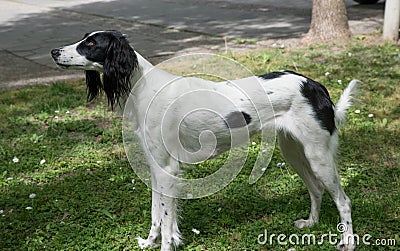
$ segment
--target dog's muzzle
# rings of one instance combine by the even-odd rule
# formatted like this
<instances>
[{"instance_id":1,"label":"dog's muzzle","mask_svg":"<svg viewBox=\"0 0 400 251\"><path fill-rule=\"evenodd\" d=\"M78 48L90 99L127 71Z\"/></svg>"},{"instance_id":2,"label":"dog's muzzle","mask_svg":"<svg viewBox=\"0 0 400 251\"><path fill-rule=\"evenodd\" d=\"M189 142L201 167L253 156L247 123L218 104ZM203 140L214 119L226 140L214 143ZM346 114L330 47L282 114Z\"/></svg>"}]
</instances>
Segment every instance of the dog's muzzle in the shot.
<instances>
[{"instance_id":1,"label":"dog's muzzle","mask_svg":"<svg viewBox=\"0 0 400 251\"><path fill-rule=\"evenodd\" d=\"M60 63L61 50L62 49L59 48L51 50L51 55L55 63L61 68L65 69L70 67L72 65L68 65L66 64Z\"/></svg>"}]
</instances>

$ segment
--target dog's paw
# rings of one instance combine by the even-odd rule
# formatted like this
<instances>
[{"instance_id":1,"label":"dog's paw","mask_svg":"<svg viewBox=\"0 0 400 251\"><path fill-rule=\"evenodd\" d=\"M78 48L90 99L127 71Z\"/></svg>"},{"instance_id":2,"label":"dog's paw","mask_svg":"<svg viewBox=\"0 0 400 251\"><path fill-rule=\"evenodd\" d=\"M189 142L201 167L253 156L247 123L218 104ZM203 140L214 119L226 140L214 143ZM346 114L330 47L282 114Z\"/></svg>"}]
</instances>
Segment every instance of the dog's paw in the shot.
<instances>
[{"instance_id":1,"label":"dog's paw","mask_svg":"<svg viewBox=\"0 0 400 251\"><path fill-rule=\"evenodd\" d=\"M301 219L294 221L294 226L297 228L301 229L305 227L310 227L314 225L314 221L309 219L307 220Z\"/></svg>"},{"instance_id":2,"label":"dog's paw","mask_svg":"<svg viewBox=\"0 0 400 251\"><path fill-rule=\"evenodd\" d=\"M351 251L355 250L355 244L354 240L347 235L345 234L342 238L339 244L336 248L341 251Z\"/></svg>"},{"instance_id":3,"label":"dog's paw","mask_svg":"<svg viewBox=\"0 0 400 251\"><path fill-rule=\"evenodd\" d=\"M344 251L354 251L355 249L355 245L353 244L346 244L348 245L341 243L340 244L336 246L337 250Z\"/></svg>"},{"instance_id":4,"label":"dog's paw","mask_svg":"<svg viewBox=\"0 0 400 251\"><path fill-rule=\"evenodd\" d=\"M159 245L159 244L155 242L148 239L144 239L140 237L137 237L136 239L138 242L139 247L142 249L156 247L160 246Z\"/></svg>"}]
</instances>

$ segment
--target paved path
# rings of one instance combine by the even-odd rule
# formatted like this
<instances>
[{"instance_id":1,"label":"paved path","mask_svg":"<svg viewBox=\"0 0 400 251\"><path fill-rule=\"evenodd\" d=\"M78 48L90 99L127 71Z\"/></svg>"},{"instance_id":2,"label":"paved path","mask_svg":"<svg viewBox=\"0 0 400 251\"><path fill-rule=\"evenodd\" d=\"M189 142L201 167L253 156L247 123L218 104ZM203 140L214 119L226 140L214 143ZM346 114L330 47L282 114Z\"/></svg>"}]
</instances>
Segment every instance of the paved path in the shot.
<instances>
[{"instance_id":1,"label":"paved path","mask_svg":"<svg viewBox=\"0 0 400 251\"><path fill-rule=\"evenodd\" d=\"M307 32L310 22L311 0L193 0L28 0L0 0L0 89L67 78L75 78L83 76L80 72L61 71L56 69L49 55L50 49L78 40L88 31L106 29L116 29L128 34L130 40L137 50L156 63L181 51L206 50L221 50L225 45L224 37L237 38L247 38L263 41L280 38L298 37ZM346 0L351 28L356 33L363 33L375 31L381 27L383 15L383 4L362 7L351 0Z\"/></svg>"}]
</instances>

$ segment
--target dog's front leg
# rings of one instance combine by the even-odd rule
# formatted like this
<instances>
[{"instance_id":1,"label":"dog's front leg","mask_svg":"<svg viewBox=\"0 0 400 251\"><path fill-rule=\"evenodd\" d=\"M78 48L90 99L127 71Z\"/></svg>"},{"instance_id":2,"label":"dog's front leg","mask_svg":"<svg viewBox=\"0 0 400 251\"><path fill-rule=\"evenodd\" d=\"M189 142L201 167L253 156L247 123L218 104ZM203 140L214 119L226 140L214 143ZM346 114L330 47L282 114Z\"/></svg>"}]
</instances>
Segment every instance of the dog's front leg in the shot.
<instances>
[{"instance_id":1,"label":"dog's front leg","mask_svg":"<svg viewBox=\"0 0 400 251\"><path fill-rule=\"evenodd\" d=\"M179 172L179 163L175 160L171 158L167 166L161 170L160 169L157 171L155 176L157 189L160 193L159 202L161 212L160 216L162 242L161 245L161 250L164 251L174 250L177 245L178 247L181 243L181 236L180 232L178 228L177 217L177 201L176 197L178 193L179 186L173 176L177 176Z\"/></svg>"},{"instance_id":2,"label":"dog's front leg","mask_svg":"<svg viewBox=\"0 0 400 251\"><path fill-rule=\"evenodd\" d=\"M155 247L159 246L160 235L161 231L161 210L160 205L161 207L160 198L160 193L158 193L156 189L152 189L152 204L151 213L152 223L149 235L148 235L147 239L140 238L137 238L139 246L142 249L150 247Z\"/></svg>"},{"instance_id":3,"label":"dog's front leg","mask_svg":"<svg viewBox=\"0 0 400 251\"><path fill-rule=\"evenodd\" d=\"M174 250L177 245L178 247L181 243L181 236L180 232L178 228L177 217L177 199L169 197L165 195L161 197L162 214L161 219L161 232L162 238L161 251L167 251Z\"/></svg>"},{"instance_id":4,"label":"dog's front leg","mask_svg":"<svg viewBox=\"0 0 400 251\"><path fill-rule=\"evenodd\" d=\"M154 247L158 246L158 242L160 238L160 232L161 234L161 250L164 251L174 250L174 247L181 245L181 236L177 222L177 199L173 196L177 194L178 185L173 177L176 176L179 170L179 165L177 161L173 160L164 168L162 168L157 165L151 167L152 177L152 224L148 239L137 238L140 248Z\"/></svg>"}]
</instances>

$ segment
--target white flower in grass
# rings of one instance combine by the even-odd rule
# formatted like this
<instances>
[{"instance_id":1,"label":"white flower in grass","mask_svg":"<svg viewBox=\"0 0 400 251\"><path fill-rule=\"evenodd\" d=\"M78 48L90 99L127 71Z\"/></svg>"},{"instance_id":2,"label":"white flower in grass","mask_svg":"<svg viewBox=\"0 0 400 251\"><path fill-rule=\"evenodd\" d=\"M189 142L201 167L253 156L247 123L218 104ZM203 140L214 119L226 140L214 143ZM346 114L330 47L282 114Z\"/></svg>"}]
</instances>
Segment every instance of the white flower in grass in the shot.
<instances>
[{"instance_id":1,"label":"white flower in grass","mask_svg":"<svg viewBox=\"0 0 400 251\"><path fill-rule=\"evenodd\" d=\"M192 228L192 232L198 235L200 234L200 231L194 228Z\"/></svg>"},{"instance_id":2,"label":"white flower in grass","mask_svg":"<svg viewBox=\"0 0 400 251\"><path fill-rule=\"evenodd\" d=\"M10 181L13 180L13 177L8 177L6 180L6 181Z\"/></svg>"},{"instance_id":3,"label":"white flower in grass","mask_svg":"<svg viewBox=\"0 0 400 251\"><path fill-rule=\"evenodd\" d=\"M12 161L15 163L18 163L19 161L19 160L15 155Z\"/></svg>"},{"instance_id":4,"label":"white flower in grass","mask_svg":"<svg viewBox=\"0 0 400 251\"><path fill-rule=\"evenodd\" d=\"M54 116L54 119L58 119L59 117L58 116Z\"/></svg>"},{"instance_id":5,"label":"white flower in grass","mask_svg":"<svg viewBox=\"0 0 400 251\"><path fill-rule=\"evenodd\" d=\"M70 114L70 111L66 111L66 114Z\"/></svg>"},{"instance_id":6,"label":"white flower in grass","mask_svg":"<svg viewBox=\"0 0 400 251\"><path fill-rule=\"evenodd\" d=\"M4 212L4 210L0 210L0 214L3 214Z\"/></svg>"},{"instance_id":7,"label":"white flower in grass","mask_svg":"<svg viewBox=\"0 0 400 251\"><path fill-rule=\"evenodd\" d=\"M131 184L135 184L135 179L132 179L131 182ZM134 186L131 188L134 190L137 188Z\"/></svg>"},{"instance_id":8,"label":"white flower in grass","mask_svg":"<svg viewBox=\"0 0 400 251\"><path fill-rule=\"evenodd\" d=\"M370 118L374 117L374 114L370 113L371 114L368 114L369 119Z\"/></svg>"},{"instance_id":9,"label":"white flower in grass","mask_svg":"<svg viewBox=\"0 0 400 251\"><path fill-rule=\"evenodd\" d=\"M350 53L349 51L348 56L351 57L352 55L351 51Z\"/></svg>"},{"instance_id":10,"label":"white flower in grass","mask_svg":"<svg viewBox=\"0 0 400 251\"><path fill-rule=\"evenodd\" d=\"M358 109L354 111L356 114L359 114L361 111Z\"/></svg>"},{"instance_id":11,"label":"white flower in grass","mask_svg":"<svg viewBox=\"0 0 400 251\"><path fill-rule=\"evenodd\" d=\"M55 113L59 113L60 111L59 110L55 110Z\"/></svg>"},{"instance_id":12,"label":"white flower in grass","mask_svg":"<svg viewBox=\"0 0 400 251\"><path fill-rule=\"evenodd\" d=\"M338 84L342 85L340 84L342 84L342 80L337 80Z\"/></svg>"},{"instance_id":13,"label":"white flower in grass","mask_svg":"<svg viewBox=\"0 0 400 251\"><path fill-rule=\"evenodd\" d=\"M24 209L28 210L32 210L34 208L30 206L29 206Z\"/></svg>"},{"instance_id":14,"label":"white flower in grass","mask_svg":"<svg viewBox=\"0 0 400 251\"><path fill-rule=\"evenodd\" d=\"M34 193L30 194L29 197L30 199L34 199L36 196L36 194Z\"/></svg>"},{"instance_id":15,"label":"white flower in grass","mask_svg":"<svg viewBox=\"0 0 400 251\"><path fill-rule=\"evenodd\" d=\"M328 76L332 73L329 72L325 72L325 76Z\"/></svg>"},{"instance_id":16,"label":"white flower in grass","mask_svg":"<svg viewBox=\"0 0 400 251\"><path fill-rule=\"evenodd\" d=\"M44 159L43 158L40 162L41 165L47 162L46 161L45 159Z\"/></svg>"},{"instance_id":17,"label":"white flower in grass","mask_svg":"<svg viewBox=\"0 0 400 251\"><path fill-rule=\"evenodd\" d=\"M256 142L252 142L252 144L254 147L257 143Z\"/></svg>"}]
</instances>

